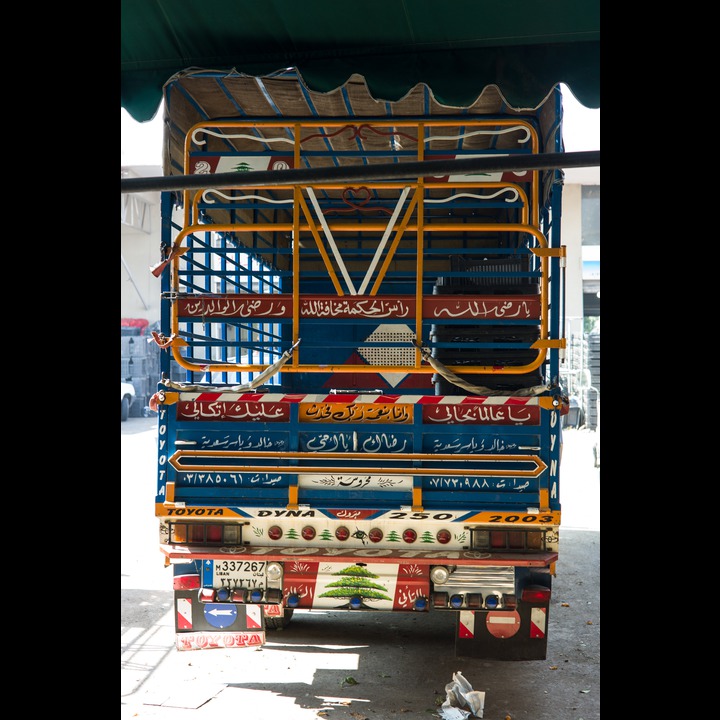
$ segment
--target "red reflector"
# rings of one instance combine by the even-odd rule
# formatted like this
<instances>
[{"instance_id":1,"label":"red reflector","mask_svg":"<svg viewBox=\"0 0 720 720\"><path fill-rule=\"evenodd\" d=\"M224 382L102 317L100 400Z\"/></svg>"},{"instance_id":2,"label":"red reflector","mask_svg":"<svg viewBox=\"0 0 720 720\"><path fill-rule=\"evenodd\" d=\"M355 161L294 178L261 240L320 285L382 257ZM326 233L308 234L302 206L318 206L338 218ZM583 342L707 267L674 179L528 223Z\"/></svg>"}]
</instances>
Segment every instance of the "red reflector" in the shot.
<instances>
[{"instance_id":1,"label":"red reflector","mask_svg":"<svg viewBox=\"0 0 720 720\"><path fill-rule=\"evenodd\" d=\"M545 602L549 601L551 595L551 591L549 588L542 586L529 586L524 588L521 595L521 600L524 602L534 603L541 602Z\"/></svg>"},{"instance_id":2,"label":"red reflector","mask_svg":"<svg viewBox=\"0 0 720 720\"><path fill-rule=\"evenodd\" d=\"M403 532L402 539L407 543L412 543L416 541L417 537L417 533L412 529L407 529Z\"/></svg>"},{"instance_id":3,"label":"red reflector","mask_svg":"<svg viewBox=\"0 0 720 720\"><path fill-rule=\"evenodd\" d=\"M306 526L302 528L301 532L302 538L308 541L314 539L316 533L315 529L311 526Z\"/></svg>"},{"instance_id":4,"label":"red reflector","mask_svg":"<svg viewBox=\"0 0 720 720\"><path fill-rule=\"evenodd\" d=\"M283 533L282 529L278 526L271 526L268 531L268 535L271 540L278 540L282 537Z\"/></svg>"},{"instance_id":5,"label":"red reflector","mask_svg":"<svg viewBox=\"0 0 720 720\"><path fill-rule=\"evenodd\" d=\"M380 542L383 538L383 531L378 528L372 528L368 534L369 540L374 543Z\"/></svg>"},{"instance_id":6,"label":"red reflector","mask_svg":"<svg viewBox=\"0 0 720 720\"><path fill-rule=\"evenodd\" d=\"M174 576L173 581L173 590L189 590L198 589L200 586L200 575L181 575L179 576Z\"/></svg>"},{"instance_id":7,"label":"red reflector","mask_svg":"<svg viewBox=\"0 0 720 720\"><path fill-rule=\"evenodd\" d=\"M348 528L344 526L341 526L335 529L335 535L338 540L343 541L347 540L350 536L350 532Z\"/></svg>"}]
</instances>

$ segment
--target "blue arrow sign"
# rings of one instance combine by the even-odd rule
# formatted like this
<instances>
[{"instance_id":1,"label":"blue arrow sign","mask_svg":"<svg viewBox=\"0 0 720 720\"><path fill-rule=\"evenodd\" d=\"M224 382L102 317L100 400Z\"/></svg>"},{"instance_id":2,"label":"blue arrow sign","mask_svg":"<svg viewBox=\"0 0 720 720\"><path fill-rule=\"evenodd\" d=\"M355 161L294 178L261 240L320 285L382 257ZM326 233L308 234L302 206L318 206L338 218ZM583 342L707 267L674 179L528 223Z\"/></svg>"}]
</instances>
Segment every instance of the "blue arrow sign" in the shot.
<instances>
[{"instance_id":1,"label":"blue arrow sign","mask_svg":"<svg viewBox=\"0 0 720 720\"><path fill-rule=\"evenodd\" d=\"M237 617L237 607L232 604L228 604L208 603L203 606L206 621L212 626L216 628L221 629L228 627L234 623Z\"/></svg>"}]
</instances>

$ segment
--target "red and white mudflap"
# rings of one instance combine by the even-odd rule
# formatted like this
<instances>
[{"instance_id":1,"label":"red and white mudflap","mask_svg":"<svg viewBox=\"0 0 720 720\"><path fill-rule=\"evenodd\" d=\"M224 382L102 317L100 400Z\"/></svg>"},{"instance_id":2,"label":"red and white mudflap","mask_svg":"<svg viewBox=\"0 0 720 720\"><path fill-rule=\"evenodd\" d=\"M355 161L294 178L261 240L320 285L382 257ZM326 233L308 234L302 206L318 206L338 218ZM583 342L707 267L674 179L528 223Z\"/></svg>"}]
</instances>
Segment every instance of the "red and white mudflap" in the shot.
<instances>
[{"instance_id":1,"label":"red and white mudflap","mask_svg":"<svg viewBox=\"0 0 720 720\"><path fill-rule=\"evenodd\" d=\"M175 591L176 632L176 646L178 650L195 650L217 648L257 647L266 644L263 606L231 603L204 603L199 601L197 591Z\"/></svg>"},{"instance_id":2,"label":"red and white mudflap","mask_svg":"<svg viewBox=\"0 0 720 720\"><path fill-rule=\"evenodd\" d=\"M458 611L456 621L456 637L455 646L456 656L503 660L546 660L549 605L521 603L516 610L500 611Z\"/></svg>"}]
</instances>

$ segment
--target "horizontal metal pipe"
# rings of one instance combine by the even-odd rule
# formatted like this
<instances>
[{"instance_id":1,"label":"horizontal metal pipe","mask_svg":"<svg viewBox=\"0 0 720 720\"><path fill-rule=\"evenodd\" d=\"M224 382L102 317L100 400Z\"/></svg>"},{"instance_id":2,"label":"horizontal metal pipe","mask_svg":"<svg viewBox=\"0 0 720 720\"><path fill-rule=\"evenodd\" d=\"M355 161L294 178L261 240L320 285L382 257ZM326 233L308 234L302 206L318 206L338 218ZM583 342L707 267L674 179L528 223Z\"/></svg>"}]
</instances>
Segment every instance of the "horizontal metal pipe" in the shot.
<instances>
[{"instance_id":1,"label":"horizontal metal pipe","mask_svg":"<svg viewBox=\"0 0 720 720\"><path fill-rule=\"evenodd\" d=\"M211 176L206 174L132 178L121 178L121 193L188 190L208 188L278 186L291 186L301 184L320 184L324 182L353 182L361 180L389 180L414 179L425 176L441 176L451 174L468 174L482 172L525 171L600 166L600 150L569 153L546 153L518 156L463 158L451 160L435 160L342 167L289 169L281 170L218 173Z\"/></svg>"}]
</instances>

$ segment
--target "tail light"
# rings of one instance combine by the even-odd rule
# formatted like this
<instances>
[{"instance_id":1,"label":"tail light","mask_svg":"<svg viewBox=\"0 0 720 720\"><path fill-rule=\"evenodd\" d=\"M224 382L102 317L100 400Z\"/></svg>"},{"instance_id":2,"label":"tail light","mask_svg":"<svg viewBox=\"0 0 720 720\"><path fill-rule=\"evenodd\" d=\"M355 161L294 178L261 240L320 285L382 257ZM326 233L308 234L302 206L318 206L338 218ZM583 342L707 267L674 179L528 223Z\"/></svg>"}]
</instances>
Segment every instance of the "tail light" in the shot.
<instances>
[{"instance_id":1,"label":"tail light","mask_svg":"<svg viewBox=\"0 0 720 720\"><path fill-rule=\"evenodd\" d=\"M503 608L510 610L515 610L517 607L517 597L513 594L502 594L503 604Z\"/></svg>"},{"instance_id":2,"label":"tail light","mask_svg":"<svg viewBox=\"0 0 720 720\"><path fill-rule=\"evenodd\" d=\"M171 543L178 544L211 545L239 545L242 541L242 527L238 524L183 522L170 522L169 527L169 538Z\"/></svg>"},{"instance_id":3,"label":"tail light","mask_svg":"<svg viewBox=\"0 0 720 720\"><path fill-rule=\"evenodd\" d=\"M523 602L534 603L542 603L550 601L551 592L550 588L539 585L531 585L523 588L521 595L521 599Z\"/></svg>"},{"instance_id":4,"label":"tail light","mask_svg":"<svg viewBox=\"0 0 720 720\"><path fill-rule=\"evenodd\" d=\"M207 543L221 543L223 539L223 529L222 525L207 525L206 530L205 539Z\"/></svg>"},{"instance_id":5,"label":"tail light","mask_svg":"<svg viewBox=\"0 0 720 720\"><path fill-rule=\"evenodd\" d=\"M434 592L432 596L433 606L439 608L443 608L448 606L449 601L448 592Z\"/></svg>"},{"instance_id":6,"label":"tail light","mask_svg":"<svg viewBox=\"0 0 720 720\"><path fill-rule=\"evenodd\" d=\"M471 545L472 549L484 551L533 550L542 550L547 546L546 536L547 530L527 531L503 530L491 530L480 528L471 528Z\"/></svg>"},{"instance_id":7,"label":"tail light","mask_svg":"<svg viewBox=\"0 0 720 720\"><path fill-rule=\"evenodd\" d=\"M173 566L173 590L195 590L200 588L201 584L200 579L200 575L194 563L181 563Z\"/></svg>"},{"instance_id":8,"label":"tail light","mask_svg":"<svg viewBox=\"0 0 720 720\"><path fill-rule=\"evenodd\" d=\"M200 588L200 576L196 574L194 575L181 575L173 577L173 590L192 590Z\"/></svg>"}]
</instances>

